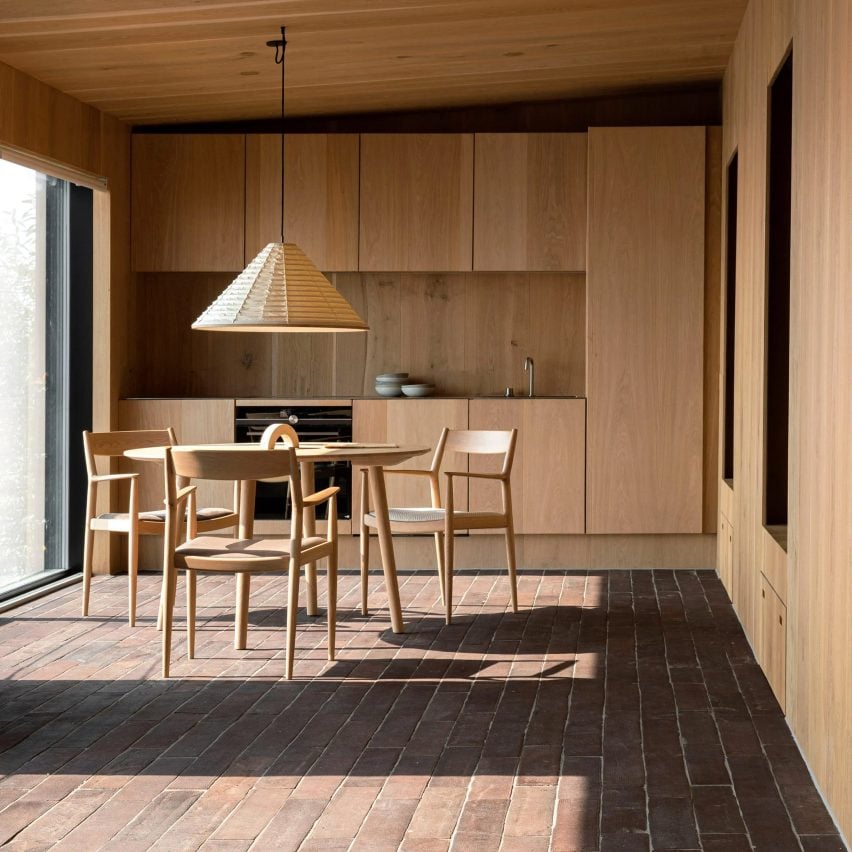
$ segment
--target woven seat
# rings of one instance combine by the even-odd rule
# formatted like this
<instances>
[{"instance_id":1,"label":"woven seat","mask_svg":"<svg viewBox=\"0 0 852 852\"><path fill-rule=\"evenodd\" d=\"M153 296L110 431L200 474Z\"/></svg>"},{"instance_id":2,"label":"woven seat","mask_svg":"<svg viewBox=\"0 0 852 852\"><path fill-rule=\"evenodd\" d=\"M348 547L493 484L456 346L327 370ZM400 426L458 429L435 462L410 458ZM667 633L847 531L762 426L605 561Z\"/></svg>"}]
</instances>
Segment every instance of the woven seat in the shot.
<instances>
[{"instance_id":1,"label":"woven seat","mask_svg":"<svg viewBox=\"0 0 852 852\"><path fill-rule=\"evenodd\" d=\"M196 520L210 520L223 518L233 514L233 509L229 509L217 507L197 509L195 513ZM164 510L139 511L138 516L139 520L153 522L165 523L166 517L166 511ZM103 513L97 516L96 520L123 520L127 521L130 517L129 513L112 512L108 513Z\"/></svg>"},{"instance_id":2,"label":"woven seat","mask_svg":"<svg viewBox=\"0 0 852 852\"><path fill-rule=\"evenodd\" d=\"M239 539L217 536L201 536L179 546L175 549L175 562L180 567L185 567L188 557L210 557L214 556L218 559L231 560L244 560L248 557L289 560L291 545L290 539L263 538ZM301 548L305 549L320 546L326 542L325 538L317 536L301 539ZM205 570L202 563L196 563L199 570Z\"/></svg>"}]
</instances>

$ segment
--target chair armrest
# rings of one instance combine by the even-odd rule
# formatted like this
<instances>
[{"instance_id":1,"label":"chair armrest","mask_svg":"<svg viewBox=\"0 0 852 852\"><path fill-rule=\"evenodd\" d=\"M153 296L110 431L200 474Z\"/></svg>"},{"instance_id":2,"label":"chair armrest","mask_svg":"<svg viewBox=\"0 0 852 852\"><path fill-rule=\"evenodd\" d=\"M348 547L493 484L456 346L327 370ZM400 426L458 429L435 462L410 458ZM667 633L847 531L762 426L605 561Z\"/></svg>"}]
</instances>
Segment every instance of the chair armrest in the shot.
<instances>
[{"instance_id":1,"label":"chair armrest","mask_svg":"<svg viewBox=\"0 0 852 852\"><path fill-rule=\"evenodd\" d=\"M338 486L333 486L312 494L306 497L303 497L303 504L307 506L315 506L328 500L335 496L340 490Z\"/></svg>"},{"instance_id":2,"label":"chair armrest","mask_svg":"<svg viewBox=\"0 0 852 852\"><path fill-rule=\"evenodd\" d=\"M197 485L191 485L183 488L177 491L176 496L176 502L179 502L187 498L190 494L195 492L197 489Z\"/></svg>"},{"instance_id":3,"label":"chair armrest","mask_svg":"<svg viewBox=\"0 0 852 852\"><path fill-rule=\"evenodd\" d=\"M135 472L131 473L125 473L102 475L94 475L91 477L91 481L97 483L99 482L110 481L129 480L138 478L139 474Z\"/></svg>"},{"instance_id":4,"label":"chair armrest","mask_svg":"<svg viewBox=\"0 0 852 852\"><path fill-rule=\"evenodd\" d=\"M427 477L433 476L433 472L431 470L411 469L388 468L384 468L384 475L405 475Z\"/></svg>"},{"instance_id":5,"label":"chair armrest","mask_svg":"<svg viewBox=\"0 0 852 852\"><path fill-rule=\"evenodd\" d=\"M448 478L456 476L491 480L498 480L503 481L509 478L508 474L497 473L495 474L457 471L449 471L444 473Z\"/></svg>"}]
</instances>

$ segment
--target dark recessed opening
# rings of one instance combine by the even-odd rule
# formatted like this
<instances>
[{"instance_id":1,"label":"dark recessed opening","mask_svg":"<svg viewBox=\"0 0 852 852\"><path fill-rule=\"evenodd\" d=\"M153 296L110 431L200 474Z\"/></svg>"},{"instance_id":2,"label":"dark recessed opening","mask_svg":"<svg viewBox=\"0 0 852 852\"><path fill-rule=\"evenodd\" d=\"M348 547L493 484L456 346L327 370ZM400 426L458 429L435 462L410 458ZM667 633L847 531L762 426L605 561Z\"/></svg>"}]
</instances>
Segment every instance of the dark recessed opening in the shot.
<instances>
[{"instance_id":1,"label":"dark recessed opening","mask_svg":"<svg viewBox=\"0 0 852 852\"><path fill-rule=\"evenodd\" d=\"M725 267L725 314L724 399L723 464L723 478L732 484L734 473L734 411L735 365L736 268L738 165L738 156L735 152L727 168L726 250Z\"/></svg>"},{"instance_id":2,"label":"dark recessed opening","mask_svg":"<svg viewBox=\"0 0 852 852\"><path fill-rule=\"evenodd\" d=\"M789 383L791 205L791 164L793 59L791 53L784 62L770 87L769 97L767 260L766 321L765 491L764 521L767 526L787 525L788 479Z\"/></svg>"}]
</instances>

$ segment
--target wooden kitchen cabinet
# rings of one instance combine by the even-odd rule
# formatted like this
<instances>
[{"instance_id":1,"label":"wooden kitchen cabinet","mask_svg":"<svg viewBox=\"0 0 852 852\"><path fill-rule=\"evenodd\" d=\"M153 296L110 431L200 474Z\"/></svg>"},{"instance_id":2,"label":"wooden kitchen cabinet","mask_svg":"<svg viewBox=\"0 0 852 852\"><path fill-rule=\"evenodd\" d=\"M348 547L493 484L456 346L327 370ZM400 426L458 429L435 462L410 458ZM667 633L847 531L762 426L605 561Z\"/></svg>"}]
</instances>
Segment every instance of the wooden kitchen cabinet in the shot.
<instances>
[{"instance_id":1,"label":"wooden kitchen cabinet","mask_svg":"<svg viewBox=\"0 0 852 852\"><path fill-rule=\"evenodd\" d=\"M473 268L477 271L581 271L586 269L587 149L587 133L484 133L475 135Z\"/></svg>"},{"instance_id":2,"label":"wooden kitchen cabinet","mask_svg":"<svg viewBox=\"0 0 852 852\"><path fill-rule=\"evenodd\" d=\"M587 284L587 533L702 533L703 493L703 348L705 197L705 127L660 127L652 128L590 128Z\"/></svg>"},{"instance_id":3,"label":"wooden kitchen cabinet","mask_svg":"<svg viewBox=\"0 0 852 852\"><path fill-rule=\"evenodd\" d=\"M361 139L360 176L360 237L359 268L363 271L420 271L431 272L470 271L472 266L473 202L473 134L362 134Z\"/></svg>"},{"instance_id":4,"label":"wooden kitchen cabinet","mask_svg":"<svg viewBox=\"0 0 852 852\"><path fill-rule=\"evenodd\" d=\"M151 399L147 400L120 400L118 406L119 429L125 430L174 428L179 442L185 444L228 443L234 441L234 426L235 408L233 399ZM164 500L163 468L161 464L152 462L133 462L126 460L121 463L121 469L139 472L139 503L142 510L161 508ZM232 507L233 503L233 488L231 483L208 482L198 482L198 506ZM162 541L159 537L143 536L140 541L140 567L160 569L162 561ZM119 502L122 507L127 507L128 495L126 488L120 492Z\"/></svg>"},{"instance_id":5,"label":"wooden kitchen cabinet","mask_svg":"<svg viewBox=\"0 0 852 852\"><path fill-rule=\"evenodd\" d=\"M762 573L760 579L761 586L758 651L762 669L782 710L785 710L786 698L786 632L787 616L786 607Z\"/></svg>"},{"instance_id":6,"label":"wooden kitchen cabinet","mask_svg":"<svg viewBox=\"0 0 852 852\"><path fill-rule=\"evenodd\" d=\"M471 429L519 429L511 480L515 530L519 534L583 534L585 527L585 399L471 399L468 419ZM501 508L500 488L493 482L470 480L470 505L472 511L487 511ZM471 457L471 469L480 472L496 472L495 460L488 457Z\"/></svg>"},{"instance_id":7,"label":"wooden kitchen cabinet","mask_svg":"<svg viewBox=\"0 0 852 852\"><path fill-rule=\"evenodd\" d=\"M288 134L286 139L285 234L286 241L298 244L319 269L326 271L358 271L359 136L355 134ZM280 241L281 215L281 137L276 134L249 134L246 138L245 262L249 263L267 243Z\"/></svg>"},{"instance_id":8,"label":"wooden kitchen cabinet","mask_svg":"<svg viewBox=\"0 0 852 852\"><path fill-rule=\"evenodd\" d=\"M132 263L134 271L146 272L223 271L237 272L244 267L245 138L243 134L201 134L191 135L169 134L137 134L132 137Z\"/></svg>"},{"instance_id":9,"label":"wooden kitchen cabinet","mask_svg":"<svg viewBox=\"0 0 852 852\"><path fill-rule=\"evenodd\" d=\"M401 445L420 445L430 447L430 452L406 462L404 468L429 469L433 453L443 428L468 429L468 401L464 399L405 399L355 400L353 404L353 440L358 441L391 442ZM389 506L431 506L430 486L427 479L415 477L397 477L390 475L386 480ZM360 504L360 472L356 468L353 472L353 531L359 531L357 515ZM468 486L466 480L457 478L454 489L455 508L466 509L468 505ZM443 470L467 470L467 456L448 452L444 457ZM446 483L441 481L442 493Z\"/></svg>"}]
</instances>

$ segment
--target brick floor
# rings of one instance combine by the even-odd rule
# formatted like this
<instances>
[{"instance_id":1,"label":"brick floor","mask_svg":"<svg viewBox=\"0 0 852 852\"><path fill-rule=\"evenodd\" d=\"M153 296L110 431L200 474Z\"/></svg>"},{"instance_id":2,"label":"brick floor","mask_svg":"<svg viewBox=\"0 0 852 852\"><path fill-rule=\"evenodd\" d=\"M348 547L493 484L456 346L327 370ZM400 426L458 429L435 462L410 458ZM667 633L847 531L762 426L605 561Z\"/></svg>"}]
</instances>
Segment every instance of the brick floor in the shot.
<instances>
[{"instance_id":1,"label":"brick floor","mask_svg":"<svg viewBox=\"0 0 852 852\"><path fill-rule=\"evenodd\" d=\"M217 578L201 578L197 660L186 661L183 625L177 624L172 680L159 679L159 635L155 630L158 578L141 577L139 625L126 626L124 578L96 579L90 619L79 618L79 586L65 590L0 616L0 843L10 849L231 850L548 850L844 850L715 574L711 572L521 572L521 613L510 614L504 572L459 572L457 619L450 628L441 623L437 579L428 571L401 574L407 633L391 634L378 576L373 586L371 617L359 615L357 577L346 571L341 578L338 661L326 663L325 621L301 614L294 682L283 681L285 579L271 576L254 581L248 651L232 650L232 582Z\"/></svg>"}]
</instances>

